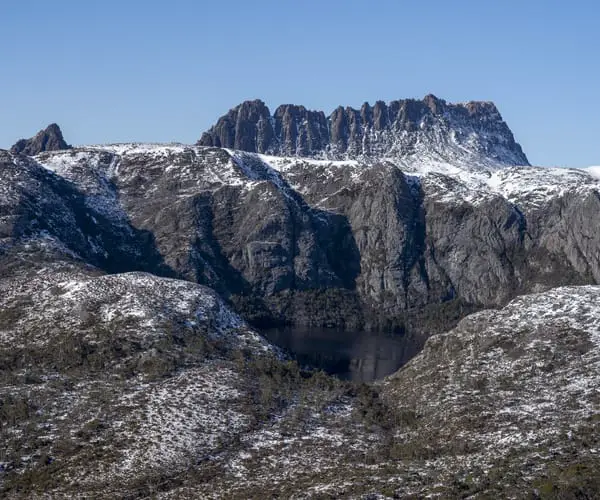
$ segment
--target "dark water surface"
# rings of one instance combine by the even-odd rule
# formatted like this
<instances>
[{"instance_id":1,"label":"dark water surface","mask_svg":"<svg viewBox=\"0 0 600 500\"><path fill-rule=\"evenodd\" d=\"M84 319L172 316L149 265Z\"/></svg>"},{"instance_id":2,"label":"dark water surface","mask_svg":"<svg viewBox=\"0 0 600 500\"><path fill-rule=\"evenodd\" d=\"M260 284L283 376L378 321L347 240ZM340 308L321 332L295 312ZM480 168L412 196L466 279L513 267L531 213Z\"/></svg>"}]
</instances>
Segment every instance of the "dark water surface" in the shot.
<instances>
[{"instance_id":1,"label":"dark water surface","mask_svg":"<svg viewBox=\"0 0 600 500\"><path fill-rule=\"evenodd\" d=\"M309 365L345 380L368 382L379 379L393 373L419 352L423 341L409 335L389 334L365 331L351 331L321 328L301 327L286 327L275 329L263 330L262 334L274 344L289 351L301 365Z\"/></svg>"}]
</instances>

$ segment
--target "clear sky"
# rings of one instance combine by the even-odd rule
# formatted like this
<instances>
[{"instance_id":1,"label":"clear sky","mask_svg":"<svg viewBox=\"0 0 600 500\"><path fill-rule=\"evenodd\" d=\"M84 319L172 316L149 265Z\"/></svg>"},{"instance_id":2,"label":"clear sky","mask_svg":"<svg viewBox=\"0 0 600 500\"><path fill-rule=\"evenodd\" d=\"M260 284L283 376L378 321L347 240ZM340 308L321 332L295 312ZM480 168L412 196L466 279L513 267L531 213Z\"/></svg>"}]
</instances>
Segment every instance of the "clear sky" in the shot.
<instances>
[{"instance_id":1,"label":"clear sky","mask_svg":"<svg viewBox=\"0 0 600 500\"><path fill-rule=\"evenodd\" d=\"M273 110L279 104L294 103L329 113L338 105L360 106L363 101L388 100L434 94L449 101L493 100L533 164L573 166L600 165L600 2L579 0L428 1L392 0L211 0L138 1L134 0L3 0L0 15L0 52L3 62L0 80L0 147L8 147L20 137L29 137L52 121L60 124L67 141L73 144L144 141L193 143L224 112L245 99L262 98Z\"/></svg>"}]
</instances>

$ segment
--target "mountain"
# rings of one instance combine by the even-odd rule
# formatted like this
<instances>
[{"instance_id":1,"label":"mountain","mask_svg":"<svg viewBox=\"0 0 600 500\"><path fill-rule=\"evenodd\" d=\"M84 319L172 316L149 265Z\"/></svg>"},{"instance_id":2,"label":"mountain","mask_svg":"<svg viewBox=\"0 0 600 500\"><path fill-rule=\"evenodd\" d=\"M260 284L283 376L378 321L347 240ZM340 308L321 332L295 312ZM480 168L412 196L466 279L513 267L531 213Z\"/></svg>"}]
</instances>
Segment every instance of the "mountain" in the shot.
<instances>
[{"instance_id":1,"label":"mountain","mask_svg":"<svg viewBox=\"0 0 600 500\"><path fill-rule=\"evenodd\" d=\"M261 103L238 107L202 140L232 140L233 147L139 144L95 145L29 154L0 150L0 441L0 497L183 498L322 498L463 497L594 498L598 497L598 398L600 239L595 223L600 207L600 181L593 171L531 167L493 104L454 105L429 97L372 108L354 129L343 127L344 119L306 114L307 142L285 143L300 119L272 117ZM303 370L250 326L286 324L388 329L424 342L423 351L390 378L368 385L341 381L319 372Z\"/></svg>"},{"instance_id":2,"label":"mountain","mask_svg":"<svg viewBox=\"0 0 600 500\"><path fill-rule=\"evenodd\" d=\"M600 279L599 237L593 223L600 204L598 180L579 170L424 162L384 161L373 163L277 157L214 148L177 145L121 145L91 147L42 153L34 158L8 156L4 171L20 172L21 184L4 174L0 186L8 192L18 189L5 211L20 224L5 225L5 237L12 247L44 230L82 259L108 271L141 270L209 285L228 299L235 309L256 324L289 323L354 327L387 326L406 329L414 317L429 308L428 316L457 316L475 308L500 306L518 294L539 291L560 285L597 283ZM58 210L44 208L51 196L37 194L43 186L42 192L65 192L56 201L71 206L58 220L73 220L72 227L51 219Z\"/></svg>"},{"instance_id":3,"label":"mountain","mask_svg":"<svg viewBox=\"0 0 600 500\"><path fill-rule=\"evenodd\" d=\"M433 475L446 469L445 463L452 463L451 457L460 454L465 473L459 480L466 496L497 489L498 494L489 496L549 498L596 498L600 482L596 472L600 459L598 452L598 386L600 375L600 310L598 306L600 286L582 286L553 289L544 293L521 296L499 310L483 311L466 317L454 330L429 339L422 352L397 373L383 383L384 397L399 409L412 410L420 416L416 429L397 436L400 447L415 445L432 458L429 462ZM422 429L427 429L428 439L423 440Z\"/></svg>"},{"instance_id":4,"label":"mountain","mask_svg":"<svg viewBox=\"0 0 600 500\"><path fill-rule=\"evenodd\" d=\"M33 137L29 139L21 139L11 147L11 152L16 154L35 155L46 151L50 151L70 149L72 147L66 143L63 137L62 132L57 124L53 123L45 129L40 131Z\"/></svg>"},{"instance_id":5,"label":"mountain","mask_svg":"<svg viewBox=\"0 0 600 500\"><path fill-rule=\"evenodd\" d=\"M294 156L338 160L355 159L412 158L425 156L439 160L450 161L456 158L510 165L529 165L528 161L494 104L490 102L470 102L462 104L452 104L428 94L423 100L407 99L385 103L378 100L373 107L366 103L359 110L348 107L337 107L327 118L322 111L309 111L302 105L280 105L272 116L266 105L260 100L246 101L232 109L202 136L197 145L218 147L281 156Z\"/></svg>"},{"instance_id":6,"label":"mountain","mask_svg":"<svg viewBox=\"0 0 600 500\"><path fill-rule=\"evenodd\" d=\"M31 259L23 252L24 267L2 268L0 279L0 434L3 445L0 457L0 495L4 498L29 497L58 488L57 496L80 496L84 491L96 498L120 497L124 491L134 492L147 478L160 477L162 469L170 475L188 467L189 461L217 451L221 445L254 427L258 414L251 402L259 388L246 374L255 360L277 358L277 352L235 315L213 291L195 284L142 273L103 274L99 269L71 261Z\"/></svg>"}]
</instances>

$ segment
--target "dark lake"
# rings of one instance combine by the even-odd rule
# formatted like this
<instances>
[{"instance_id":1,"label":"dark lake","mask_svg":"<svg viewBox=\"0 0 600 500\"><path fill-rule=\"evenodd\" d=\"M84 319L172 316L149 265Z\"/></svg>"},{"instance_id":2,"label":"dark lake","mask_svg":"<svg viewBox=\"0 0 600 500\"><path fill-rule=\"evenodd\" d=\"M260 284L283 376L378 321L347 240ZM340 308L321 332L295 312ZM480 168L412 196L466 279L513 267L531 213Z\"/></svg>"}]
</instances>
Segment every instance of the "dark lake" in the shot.
<instances>
[{"instance_id":1,"label":"dark lake","mask_svg":"<svg viewBox=\"0 0 600 500\"><path fill-rule=\"evenodd\" d=\"M286 327L275 329L263 330L262 333L268 340L292 354L300 365L309 365L346 380L369 382L382 378L393 373L419 352L423 342L410 335L389 334L366 331L351 331L322 328L300 327Z\"/></svg>"}]
</instances>

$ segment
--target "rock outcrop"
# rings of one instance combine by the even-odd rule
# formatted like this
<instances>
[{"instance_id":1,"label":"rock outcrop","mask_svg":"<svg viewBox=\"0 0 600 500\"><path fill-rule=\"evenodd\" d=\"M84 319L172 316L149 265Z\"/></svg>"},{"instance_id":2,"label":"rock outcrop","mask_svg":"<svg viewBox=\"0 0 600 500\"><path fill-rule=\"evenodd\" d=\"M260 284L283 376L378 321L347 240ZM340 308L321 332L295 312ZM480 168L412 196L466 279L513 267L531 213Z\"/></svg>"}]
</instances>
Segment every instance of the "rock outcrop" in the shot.
<instances>
[{"instance_id":1,"label":"rock outcrop","mask_svg":"<svg viewBox=\"0 0 600 500\"><path fill-rule=\"evenodd\" d=\"M17 154L21 154L33 156L42 152L70 149L72 147L66 143L63 137L62 132L57 124L53 123L45 129L40 131L33 137L29 139L21 139L11 147L11 152Z\"/></svg>"},{"instance_id":2,"label":"rock outcrop","mask_svg":"<svg viewBox=\"0 0 600 500\"><path fill-rule=\"evenodd\" d=\"M379 159L383 157L409 158L419 154L448 161L465 156L469 159L485 157L491 162L514 165L528 165L528 161L494 104L490 102L470 102L462 104L452 104L429 94L423 100L408 99L393 101L387 104L379 100L372 106L365 102L359 110L348 107L337 107L327 118L322 111L309 111L304 106L288 105L279 106L273 115L261 100L247 101L232 109L217 121L216 125L202 135L197 145L219 147L282 156L292 156L334 159Z\"/></svg>"}]
</instances>

